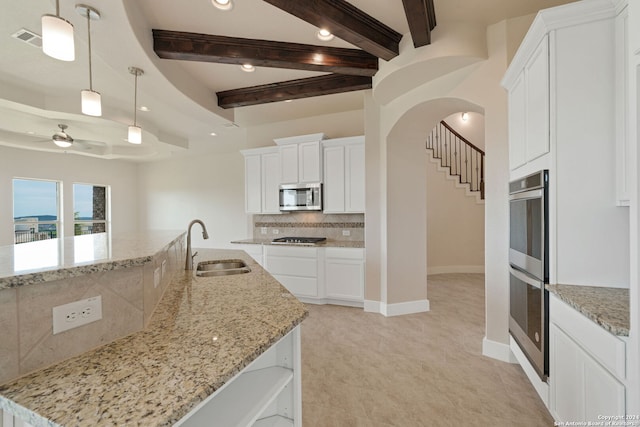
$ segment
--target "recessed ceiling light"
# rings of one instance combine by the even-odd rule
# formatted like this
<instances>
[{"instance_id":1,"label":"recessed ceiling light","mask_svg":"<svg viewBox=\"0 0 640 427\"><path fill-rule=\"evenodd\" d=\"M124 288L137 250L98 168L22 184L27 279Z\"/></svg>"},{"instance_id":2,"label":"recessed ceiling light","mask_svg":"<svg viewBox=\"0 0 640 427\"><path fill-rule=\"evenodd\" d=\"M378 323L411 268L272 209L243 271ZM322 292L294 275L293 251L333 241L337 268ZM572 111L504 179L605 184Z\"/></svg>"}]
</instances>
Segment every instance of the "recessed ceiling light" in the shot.
<instances>
[{"instance_id":1,"label":"recessed ceiling light","mask_svg":"<svg viewBox=\"0 0 640 427\"><path fill-rule=\"evenodd\" d=\"M146 106L141 106L140 105L139 110L144 112L148 112L151 110Z\"/></svg>"},{"instance_id":2,"label":"recessed ceiling light","mask_svg":"<svg viewBox=\"0 0 640 427\"><path fill-rule=\"evenodd\" d=\"M216 136L218 135L214 132L212 132L211 131L210 136Z\"/></svg>"},{"instance_id":3,"label":"recessed ceiling light","mask_svg":"<svg viewBox=\"0 0 640 427\"><path fill-rule=\"evenodd\" d=\"M27 131L26 133L30 135L34 135L36 133L33 131Z\"/></svg>"},{"instance_id":4,"label":"recessed ceiling light","mask_svg":"<svg viewBox=\"0 0 640 427\"><path fill-rule=\"evenodd\" d=\"M255 67L251 64L250 64L246 63L248 64L243 64L241 65L241 69L246 72L253 72L255 71Z\"/></svg>"},{"instance_id":5,"label":"recessed ceiling light","mask_svg":"<svg viewBox=\"0 0 640 427\"><path fill-rule=\"evenodd\" d=\"M318 30L316 34L317 38L323 41L328 41L333 40L334 36L329 30L322 28Z\"/></svg>"},{"instance_id":6,"label":"recessed ceiling light","mask_svg":"<svg viewBox=\"0 0 640 427\"><path fill-rule=\"evenodd\" d=\"M288 103L292 102L292 100L290 99L288 99L283 102Z\"/></svg>"},{"instance_id":7,"label":"recessed ceiling light","mask_svg":"<svg viewBox=\"0 0 640 427\"><path fill-rule=\"evenodd\" d=\"M211 0L212 4L217 8L221 10L229 11L233 8L233 4L232 0Z\"/></svg>"}]
</instances>

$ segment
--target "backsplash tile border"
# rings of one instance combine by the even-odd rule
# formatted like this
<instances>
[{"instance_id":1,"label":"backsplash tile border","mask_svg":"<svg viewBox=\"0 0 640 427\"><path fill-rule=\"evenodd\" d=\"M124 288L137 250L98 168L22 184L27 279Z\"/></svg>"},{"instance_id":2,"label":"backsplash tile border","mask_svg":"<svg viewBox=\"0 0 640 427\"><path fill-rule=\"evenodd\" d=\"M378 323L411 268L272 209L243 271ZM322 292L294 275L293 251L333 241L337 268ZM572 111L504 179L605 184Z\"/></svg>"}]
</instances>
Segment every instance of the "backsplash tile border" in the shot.
<instances>
[{"instance_id":1,"label":"backsplash tile border","mask_svg":"<svg viewBox=\"0 0 640 427\"><path fill-rule=\"evenodd\" d=\"M347 228L364 228L364 222L322 222L318 223L310 222L256 222L254 227L264 227L287 228L338 228L342 229Z\"/></svg>"}]
</instances>

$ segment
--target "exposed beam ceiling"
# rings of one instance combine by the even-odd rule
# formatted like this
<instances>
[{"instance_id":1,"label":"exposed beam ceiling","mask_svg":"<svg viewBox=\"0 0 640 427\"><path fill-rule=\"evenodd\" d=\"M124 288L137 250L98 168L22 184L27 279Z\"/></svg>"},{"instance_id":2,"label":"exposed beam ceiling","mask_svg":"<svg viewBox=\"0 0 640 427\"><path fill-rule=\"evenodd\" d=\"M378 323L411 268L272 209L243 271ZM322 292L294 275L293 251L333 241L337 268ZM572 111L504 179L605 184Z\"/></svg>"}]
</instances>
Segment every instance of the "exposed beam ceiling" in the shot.
<instances>
[{"instance_id":1,"label":"exposed beam ceiling","mask_svg":"<svg viewBox=\"0 0 640 427\"><path fill-rule=\"evenodd\" d=\"M414 46L416 48L427 45L431 43L431 32L436 25L436 18L433 0L403 0L403 4Z\"/></svg>"},{"instance_id":2,"label":"exposed beam ceiling","mask_svg":"<svg viewBox=\"0 0 640 427\"><path fill-rule=\"evenodd\" d=\"M234 64L243 64L248 63L257 66L304 70L366 76L372 76L378 71L378 58L362 50L260 40L153 29L154 50L160 58L180 60Z\"/></svg>"},{"instance_id":3,"label":"exposed beam ceiling","mask_svg":"<svg viewBox=\"0 0 640 427\"><path fill-rule=\"evenodd\" d=\"M262 104L267 103L325 95L368 89L372 87L371 77L332 74L326 75L244 88L218 92L218 105L223 108L230 108Z\"/></svg>"},{"instance_id":4,"label":"exposed beam ceiling","mask_svg":"<svg viewBox=\"0 0 640 427\"><path fill-rule=\"evenodd\" d=\"M344 0L263 0L319 28L325 28L338 37L378 57L388 61L399 54L399 45L402 35Z\"/></svg>"}]
</instances>

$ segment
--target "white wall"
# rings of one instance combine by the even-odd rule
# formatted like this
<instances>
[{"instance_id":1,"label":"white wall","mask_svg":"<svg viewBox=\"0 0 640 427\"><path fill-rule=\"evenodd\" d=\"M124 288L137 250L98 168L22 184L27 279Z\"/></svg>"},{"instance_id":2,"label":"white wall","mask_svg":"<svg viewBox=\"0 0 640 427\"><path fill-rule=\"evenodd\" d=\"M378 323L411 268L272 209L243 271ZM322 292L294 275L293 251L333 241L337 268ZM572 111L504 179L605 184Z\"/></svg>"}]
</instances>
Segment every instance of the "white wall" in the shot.
<instances>
[{"instance_id":1,"label":"white wall","mask_svg":"<svg viewBox=\"0 0 640 427\"><path fill-rule=\"evenodd\" d=\"M209 240L203 240L199 224L195 225L192 231L192 247L230 248L230 241L245 238L249 235L248 217L244 212L244 160L240 152L222 154L202 154L140 165L139 181L140 205L140 223L152 229L181 229L186 230L190 221L197 218L205 222L209 235Z\"/></svg>"},{"instance_id":2,"label":"white wall","mask_svg":"<svg viewBox=\"0 0 640 427\"><path fill-rule=\"evenodd\" d=\"M0 225L0 245L13 245L13 217L12 178L30 178L62 181L64 199L63 204L63 227L65 236L73 236L73 214L72 187L73 183L84 183L111 186L111 225L114 233L138 231L138 194L136 185L137 179L137 164L115 160L106 160L72 154L33 151L0 146Z\"/></svg>"},{"instance_id":3,"label":"white wall","mask_svg":"<svg viewBox=\"0 0 640 427\"><path fill-rule=\"evenodd\" d=\"M438 165L429 160L426 165L427 205L427 274L435 274L455 272L480 273L484 272L484 204L478 203L476 197L467 195L464 188L456 184L456 180L448 178L447 170L438 169Z\"/></svg>"}]
</instances>

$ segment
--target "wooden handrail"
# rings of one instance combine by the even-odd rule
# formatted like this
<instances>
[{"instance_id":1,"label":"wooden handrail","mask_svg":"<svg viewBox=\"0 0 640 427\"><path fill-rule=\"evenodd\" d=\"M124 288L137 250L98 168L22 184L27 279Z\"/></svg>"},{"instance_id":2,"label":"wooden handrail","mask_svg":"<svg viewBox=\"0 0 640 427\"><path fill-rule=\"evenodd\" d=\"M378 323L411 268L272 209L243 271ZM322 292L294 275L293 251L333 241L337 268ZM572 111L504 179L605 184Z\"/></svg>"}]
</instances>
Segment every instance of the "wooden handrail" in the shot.
<instances>
[{"instance_id":1,"label":"wooden handrail","mask_svg":"<svg viewBox=\"0 0 640 427\"><path fill-rule=\"evenodd\" d=\"M458 182L469 186L470 191L475 192L480 192L481 199L484 199L485 188L484 177L484 160L485 152L473 144L461 135L444 121L440 121L439 126L434 127L427 139L426 144L426 148L431 150L433 158L439 160L441 166L449 169L449 174L458 178Z\"/></svg>"},{"instance_id":2,"label":"wooden handrail","mask_svg":"<svg viewBox=\"0 0 640 427\"><path fill-rule=\"evenodd\" d=\"M444 126L446 128L456 136L468 145L475 150L479 152L483 155L485 155L485 152L474 145L452 128L445 122L441 120L440 124Z\"/></svg>"}]
</instances>

